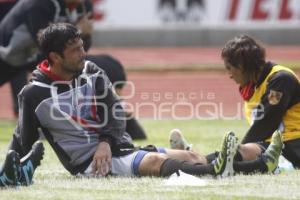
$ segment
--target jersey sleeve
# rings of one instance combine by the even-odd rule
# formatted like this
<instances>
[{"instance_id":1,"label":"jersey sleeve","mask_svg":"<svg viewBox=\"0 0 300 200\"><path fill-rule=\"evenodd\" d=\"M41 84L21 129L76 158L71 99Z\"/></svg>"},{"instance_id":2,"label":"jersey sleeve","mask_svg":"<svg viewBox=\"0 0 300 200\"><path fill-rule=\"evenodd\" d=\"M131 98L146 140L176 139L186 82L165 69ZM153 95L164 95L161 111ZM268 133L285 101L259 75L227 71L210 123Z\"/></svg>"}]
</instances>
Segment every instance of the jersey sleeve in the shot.
<instances>
[{"instance_id":1,"label":"jersey sleeve","mask_svg":"<svg viewBox=\"0 0 300 200\"><path fill-rule=\"evenodd\" d=\"M39 136L38 127L39 127L39 123L36 117L35 113L35 109L30 100L29 100L24 96L22 92L18 95L19 101L19 117L17 127L14 134L15 134L16 138L18 138L18 142L22 149L22 152L17 152L19 153L21 157L27 154L31 149L34 142L38 140Z\"/></svg>"},{"instance_id":2,"label":"jersey sleeve","mask_svg":"<svg viewBox=\"0 0 300 200\"><path fill-rule=\"evenodd\" d=\"M103 73L97 78L95 87L96 89L97 114L103 125L99 135L99 140L103 140L105 138L109 138L112 144L117 144L122 138L125 131L126 126L125 117L125 113L119 100L115 93L107 76Z\"/></svg>"},{"instance_id":3,"label":"jersey sleeve","mask_svg":"<svg viewBox=\"0 0 300 200\"><path fill-rule=\"evenodd\" d=\"M256 108L257 113L255 111L253 123L243 139L241 143L248 143L253 142L264 141L270 137L276 129L278 129L280 126L284 116L288 109L292 106L291 101L292 97L295 92L298 85L298 80L289 72L282 71L278 72L271 77L268 82L266 92L262 97L260 103Z\"/></svg>"}]
</instances>

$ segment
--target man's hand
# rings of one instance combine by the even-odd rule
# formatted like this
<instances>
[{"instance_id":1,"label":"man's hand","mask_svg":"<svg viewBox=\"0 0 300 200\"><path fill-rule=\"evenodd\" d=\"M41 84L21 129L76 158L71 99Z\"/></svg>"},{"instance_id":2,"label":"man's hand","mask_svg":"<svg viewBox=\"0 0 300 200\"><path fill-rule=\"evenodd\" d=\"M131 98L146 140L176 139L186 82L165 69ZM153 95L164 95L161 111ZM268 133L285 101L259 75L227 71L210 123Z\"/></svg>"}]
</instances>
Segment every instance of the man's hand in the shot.
<instances>
[{"instance_id":1,"label":"man's hand","mask_svg":"<svg viewBox=\"0 0 300 200\"><path fill-rule=\"evenodd\" d=\"M111 163L112 155L110 145L106 142L100 142L94 155L93 160L92 169L92 173L97 176L98 175L104 176L108 174L111 168Z\"/></svg>"},{"instance_id":2,"label":"man's hand","mask_svg":"<svg viewBox=\"0 0 300 200\"><path fill-rule=\"evenodd\" d=\"M90 19L92 15L92 13L88 13L80 19L77 23L76 25L78 29L80 29L83 35L91 35L93 30L93 20Z\"/></svg>"}]
</instances>

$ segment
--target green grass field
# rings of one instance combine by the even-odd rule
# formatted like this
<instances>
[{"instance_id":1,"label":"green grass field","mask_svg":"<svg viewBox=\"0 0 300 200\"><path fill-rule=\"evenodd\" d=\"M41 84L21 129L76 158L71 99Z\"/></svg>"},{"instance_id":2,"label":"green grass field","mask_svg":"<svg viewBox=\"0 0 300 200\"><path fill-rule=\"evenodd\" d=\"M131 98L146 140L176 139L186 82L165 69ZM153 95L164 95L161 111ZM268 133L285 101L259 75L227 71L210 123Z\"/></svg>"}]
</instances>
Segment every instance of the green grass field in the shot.
<instances>
[{"instance_id":1,"label":"green grass field","mask_svg":"<svg viewBox=\"0 0 300 200\"><path fill-rule=\"evenodd\" d=\"M300 174L297 170L283 173L276 175L256 175L248 176L238 175L231 178L221 179L217 179L209 177L203 177L209 184L206 186L166 186L164 180L160 178L117 178L113 177L105 179L81 179L72 177L60 164L53 152L45 140L46 149L44 159L41 166L36 171L33 185L28 187L20 187L16 189L6 189L0 190L0 199L18 200L23 199L30 200L39 199L65 199L79 200L98 199L149 199L153 200L158 199L242 199L300 199ZM198 151L204 154L217 150L221 141L223 135L226 131L233 130L240 138L247 128L245 121L178 121L166 120L162 121L144 120L142 122L149 136L149 140L136 142L137 145L151 144L155 144L159 146L168 146L168 132L173 128L180 128L186 137L193 145L194 150ZM0 162L3 162L10 137L14 127L14 122L2 122L0 125L0 149L1 153Z\"/></svg>"}]
</instances>

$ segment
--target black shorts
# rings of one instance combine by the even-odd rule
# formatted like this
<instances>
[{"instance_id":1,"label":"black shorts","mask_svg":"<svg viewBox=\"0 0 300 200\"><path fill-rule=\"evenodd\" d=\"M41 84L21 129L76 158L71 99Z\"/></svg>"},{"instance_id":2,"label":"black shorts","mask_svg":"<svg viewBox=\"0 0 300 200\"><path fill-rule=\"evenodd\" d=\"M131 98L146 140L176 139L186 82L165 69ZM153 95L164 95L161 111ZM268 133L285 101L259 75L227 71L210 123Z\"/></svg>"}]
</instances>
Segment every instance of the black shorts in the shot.
<instances>
[{"instance_id":1,"label":"black shorts","mask_svg":"<svg viewBox=\"0 0 300 200\"><path fill-rule=\"evenodd\" d=\"M294 139L296 140L292 140L284 142L284 147L282 151L282 155L293 164L294 167L299 168L300 168L300 139ZM257 143L262 149L262 150L266 149L269 145L271 143L265 142L259 142Z\"/></svg>"}]
</instances>

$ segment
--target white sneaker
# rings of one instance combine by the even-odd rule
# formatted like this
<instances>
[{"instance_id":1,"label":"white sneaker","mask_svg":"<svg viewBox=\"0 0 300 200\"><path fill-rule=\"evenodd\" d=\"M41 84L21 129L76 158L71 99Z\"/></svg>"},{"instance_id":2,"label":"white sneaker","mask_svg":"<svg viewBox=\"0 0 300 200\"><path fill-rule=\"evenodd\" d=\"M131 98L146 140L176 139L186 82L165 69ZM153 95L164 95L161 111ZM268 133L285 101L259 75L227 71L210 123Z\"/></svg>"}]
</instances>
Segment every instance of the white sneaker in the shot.
<instances>
[{"instance_id":1,"label":"white sneaker","mask_svg":"<svg viewBox=\"0 0 300 200\"><path fill-rule=\"evenodd\" d=\"M171 149L184 150L191 150L192 148L192 144L189 144L184 137L179 129L174 129L170 131L170 135L169 139L170 143L170 147Z\"/></svg>"}]
</instances>

